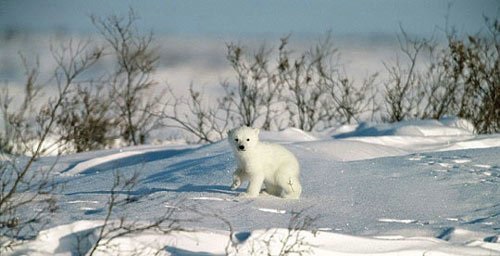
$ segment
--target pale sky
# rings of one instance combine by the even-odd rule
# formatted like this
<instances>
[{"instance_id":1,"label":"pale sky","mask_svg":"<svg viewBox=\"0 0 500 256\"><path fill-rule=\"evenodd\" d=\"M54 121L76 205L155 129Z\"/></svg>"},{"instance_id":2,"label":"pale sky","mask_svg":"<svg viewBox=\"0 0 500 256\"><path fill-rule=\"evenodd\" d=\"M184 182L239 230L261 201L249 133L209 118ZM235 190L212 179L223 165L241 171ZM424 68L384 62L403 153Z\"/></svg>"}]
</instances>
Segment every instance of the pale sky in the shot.
<instances>
[{"instance_id":1,"label":"pale sky","mask_svg":"<svg viewBox=\"0 0 500 256\"><path fill-rule=\"evenodd\" d=\"M93 32L88 16L92 14L104 16L112 14L124 15L130 7L134 8L141 18L141 25L159 34L190 36L234 37L249 36L281 35L291 33L298 35L320 34L330 31L336 35L352 35L397 34L400 24L410 33L428 36L434 32L436 28L445 26L445 16L449 13L449 22L461 32L477 32L483 25L483 16L498 17L500 12L500 0L328 0L246 0L157 0L153 1L107 0L0 0L0 31L10 27L33 32L43 32L57 30L78 33Z\"/></svg>"}]
</instances>

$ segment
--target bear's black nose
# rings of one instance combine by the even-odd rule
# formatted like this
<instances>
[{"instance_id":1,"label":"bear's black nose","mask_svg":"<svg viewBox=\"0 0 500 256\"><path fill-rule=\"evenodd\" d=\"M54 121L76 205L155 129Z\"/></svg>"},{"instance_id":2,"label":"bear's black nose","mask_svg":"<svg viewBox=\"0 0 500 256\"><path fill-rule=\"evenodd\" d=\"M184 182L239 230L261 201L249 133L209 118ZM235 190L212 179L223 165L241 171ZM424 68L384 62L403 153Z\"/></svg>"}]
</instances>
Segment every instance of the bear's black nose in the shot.
<instances>
[{"instance_id":1,"label":"bear's black nose","mask_svg":"<svg viewBox=\"0 0 500 256\"><path fill-rule=\"evenodd\" d=\"M244 148L244 145L240 145L239 148L240 150L244 150L245 146Z\"/></svg>"}]
</instances>

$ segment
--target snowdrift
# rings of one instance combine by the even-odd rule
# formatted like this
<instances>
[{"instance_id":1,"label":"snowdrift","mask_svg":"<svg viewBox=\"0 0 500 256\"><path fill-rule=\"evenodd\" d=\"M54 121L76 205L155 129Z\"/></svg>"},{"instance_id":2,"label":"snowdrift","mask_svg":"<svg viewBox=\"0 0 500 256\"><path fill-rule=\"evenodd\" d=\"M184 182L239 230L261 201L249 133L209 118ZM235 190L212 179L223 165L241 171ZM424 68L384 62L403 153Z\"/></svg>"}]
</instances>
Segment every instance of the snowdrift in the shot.
<instances>
[{"instance_id":1,"label":"snowdrift","mask_svg":"<svg viewBox=\"0 0 500 256\"><path fill-rule=\"evenodd\" d=\"M25 242L5 255L58 255L85 254L95 240L106 213L111 187L116 174L128 176L138 173L137 185L130 191L120 191L135 199L119 209L119 214L131 221L150 222L169 209L179 208L179 217L195 218L197 222L183 223L190 232L178 231L165 235L151 230L118 238L97 252L107 255L149 255L159 250L160 255L251 255L259 252L277 255L285 248L315 255L500 255L499 231L500 201L499 185L500 179L500 134L476 136L468 123L457 118L437 121L416 121L375 125L364 124L311 134L295 129L290 129L280 132L262 132L261 139L281 143L297 155L302 168L301 175L304 191L301 200L286 200L266 195L253 199L241 199L236 196L240 191L230 191L231 176L236 164L227 141L202 146L144 146L64 156L60 158L55 166L53 179L66 186L57 196L59 209L48 228L40 233L36 239ZM315 222L304 230L287 228L298 210L303 218L313 217ZM36 167L50 166L55 159L46 157L36 163ZM79 250L75 249L76 242L83 243ZM234 234L230 234L227 223L231 225Z\"/></svg>"},{"instance_id":2,"label":"snowdrift","mask_svg":"<svg viewBox=\"0 0 500 256\"><path fill-rule=\"evenodd\" d=\"M231 255L347 255L460 255L493 255L499 249L499 245L483 242L472 242L468 245L458 246L439 239L424 237L409 237L391 236L370 238L353 236L319 231L314 233L307 231L299 231L292 233L287 229L269 229L267 230L256 230L250 233L238 233L232 235L225 231L207 230L195 232L189 232L177 231L167 235L163 235L149 231L138 235L122 237L113 241L101 251L97 251L96 255ZM95 237L96 229L102 223L94 221L78 221L71 224L60 226L41 232L37 240L19 247L14 255L78 255L87 252L92 241ZM78 250L74 249L76 244L83 244Z\"/></svg>"}]
</instances>

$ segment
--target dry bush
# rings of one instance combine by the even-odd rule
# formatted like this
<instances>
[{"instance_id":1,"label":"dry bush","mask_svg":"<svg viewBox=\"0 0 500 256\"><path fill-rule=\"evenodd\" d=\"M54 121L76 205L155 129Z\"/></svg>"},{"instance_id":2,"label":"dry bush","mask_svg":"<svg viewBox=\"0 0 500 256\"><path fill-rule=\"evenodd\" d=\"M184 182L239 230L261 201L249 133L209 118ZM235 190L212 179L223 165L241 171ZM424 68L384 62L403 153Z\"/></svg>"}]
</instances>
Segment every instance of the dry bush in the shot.
<instances>
[{"instance_id":1,"label":"dry bush","mask_svg":"<svg viewBox=\"0 0 500 256\"><path fill-rule=\"evenodd\" d=\"M374 112L375 82L376 74L370 76L359 85L339 71L337 50L333 45L331 36L329 35L310 50L296 56L288 47L289 37L282 38L277 52L263 45L254 52L239 44L228 44L226 57L235 73L236 84L225 81L221 83L225 95L218 98L216 105L208 105L202 93L190 87L188 97L180 98L170 91L160 117L169 122L163 122L164 126L180 128L196 138L198 142L213 142L223 138L227 129L237 126L259 127L268 130L279 130L289 127L296 127L306 131L320 130L335 125L358 122L362 114Z\"/></svg>"},{"instance_id":2,"label":"dry bush","mask_svg":"<svg viewBox=\"0 0 500 256\"><path fill-rule=\"evenodd\" d=\"M385 83L385 94L386 114L383 119L393 123L407 119L417 118L419 116L418 109L423 99L419 94L419 87L422 82L418 65L418 59L428 44L426 40L416 39L412 39L406 34L404 30L401 31L402 36L397 36L401 51L405 58L405 61L398 58L394 64L384 64L389 76Z\"/></svg>"},{"instance_id":3,"label":"dry bush","mask_svg":"<svg viewBox=\"0 0 500 256\"><path fill-rule=\"evenodd\" d=\"M160 122L163 127L175 128L183 130L194 137L194 143L213 143L223 138L228 128L232 122L230 114L227 108L221 107L223 103L219 103L215 105L211 105L205 101L204 95L202 91L197 91L191 83L187 97L182 97L177 95L169 88L166 99L163 105L163 109L159 117ZM187 140L191 139L186 136Z\"/></svg>"},{"instance_id":4,"label":"dry bush","mask_svg":"<svg viewBox=\"0 0 500 256\"><path fill-rule=\"evenodd\" d=\"M52 53L57 65L53 73L51 81L55 81L57 93L44 102L38 102L38 97L45 85L39 83L36 78L39 71L39 65L28 68L27 60L23 58L26 68L26 79L23 105L17 109L10 109L10 104L14 99L10 97L7 90L3 91L1 98L2 112L7 128L4 133L12 150L5 156L6 160L0 160L0 226L1 248L11 248L20 238L24 239L34 237L46 222L51 220L46 216L53 213L57 208L52 193L56 188L56 184L52 181L51 174L53 166L36 166L36 160L54 145L59 145L60 139L53 134L57 129L56 125L63 109L63 103L70 93L75 82L79 76L99 59L102 50L97 48L89 49L86 44L73 45L71 41L68 45L63 45L59 48L52 48Z\"/></svg>"},{"instance_id":5,"label":"dry bush","mask_svg":"<svg viewBox=\"0 0 500 256\"><path fill-rule=\"evenodd\" d=\"M116 171L113 176L113 182L109 193L110 193L106 207L105 216L102 225L96 229L96 232L87 234L87 237L80 237L79 239L92 240L91 245L80 243L76 245L85 245L87 248L75 248L83 255L94 255L97 253L105 253L116 252L113 246L113 241L122 238L135 234L139 234L148 231L153 231L163 234L167 234L175 231L179 231L183 230L180 225L182 221L174 216L178 208L172 207L166 209L163 215L151 221L142 221L132 220L130 217L123 213L127 207L131 207L140 198L131 197L133 190L137 184L139 179L139 175L137 171L128 177Z\"/></svg>"},{"instance_id":6,"label":"dry bush","mask_svg":"<svg viewBox=\"0 0 500 256\"><path fill-rule=\"evenodd\" d=\"M0 96L0 107L6 128L0 135L2 157L0 161L0 239L2 250L12 248L18 240L34 237L45 223L51 222L48 216L57 209L52 192L57 188L51 177L52 166L39 166L35 163L39 157L47 153L59 153L90 150L103 147L109 143L109 138L114 135L110 130L117 119L124 128L122 134L132 143L142 143L152 127L153 117L150 113L156 103L149 102L143 103L144 94L154 83L150 78L156 59L150 49L151 37L141 37L132 30L135 17L132 13L124 24L123 19L114 17L104 20L94 20L96 25L101 25L103 35L113 47L120 68L107 79L90 79L86 72L100 60L104 54L104 48L95 45L88 41L70 41L55 47L51 46L50 51L56 66L47 83L43 84L38 81L39 69L38 60L34 66L28 66L28 59L22 56L26 78L23 103L17 107L12 103L18 100L10 95L7 88L3 89ZM112 91L106 91L102 88L111 81L113 86ZM113 117L112 107L121 111L117 117ZM136 230L145 228L135 225ZM108 101L114 97L115 102Z\"/></svg>"},{"instance_id":7,"label":"dry bush","mask_svg":"<svg viewBox=\"0 0 500 256\"><path fill-rule=\"evenodd\" d=\"M328 92L328 86L331 86L331 79L333 74L336 70L331 61L337 51L333 46L329 38L317 45L309 51L301 54L296 58L291 57L291 51L287 49L288 42L288 38L283 38L279 50L278 75L279 83L287 89L283 94L289 114L289 125L307 131L312 131L323 122L329 119L329 110L334 107L329 104Z\"/></svg>"},{"instance_id":8,"label":"dry bush","mask_svg":"<svg viewBox=\"0 0 500 256\"><path fill-rule=\"evenodd\" d=\"M392 65L386 65L390 77L385 81L386 90L385 95L386 110L385 119L389 121L400 121L406 119L421 119L430 118L437 119L449 115L457 116L472 121L477 133L494 133L500 131L500 23L498 19L492 20L485 18L486 32L461 37L454 29L447 29L445 33L446 41L444 45L439 45L431 39L411 39L403 30L400 44L402 53L407 57L407 61L398 61ZM419 58L423 58L426 53L428 66L423 65Z\"/></svg>"},{"instance_id":9,"label":"dry bush","mask_svg":"<svg viewBox=\"0 0 500 256\"><path fill-rule=\"evenodd\" d=\"M277 78L274 70L270 67L271 63L270 56L272 52L263 45L254 54L247 54L243 46L235 44L228 44L226 57L235 73L237 80L237 84L233 88L228 82L221 83L226 95L218 101L231 112L235 122L239 125L254 127L258 126L270 130L279 114L279 110L273 107L279 103L282 87L276 83Z\"/></svg>"},{"instance_id":10,"label":"dry bush","mask_svg":"<svg viewBox=\"0 0 500 256\"><path fill-rule=\"evenodd\" d=\"M289 36L282 38L277 51L277 57L273 61L273 52L262 45L254 55L247 55L244 46L229 44L227 57L236 74L237 83L234 87L227 83L222 84L226 94L221 100L229 103L224 105L235 117L236 125L256 126L270 130L281 129L291 126L307 131L322 129L334 125L355 122L361 114L367 111L371 101L370 90L373 86L375 76L370 77L358 89L353 82L339 71L337 50L333 45L332 39L329 34L315 46L309 50L296 56L288 47Z\"/></svg>"},{"instance_id":11,"label":"dry bush","mask_svg":"<svg viewBox=\"0 0 500 256\"><path fill-rule=\"evenodd\" d=\"M500 131L500 19L491 20L485 17L485 22L487 30L484 34L468 35L466 39L461 39L453 33L447 34L448 42L448 58L441 60L441 64L457 86L457 90L460 94L455 111L458 116L472 121L478 133L495 133Z\"/></svg>"},{"instance_id":12,"label":"dry bush","mask_svg":"<svg viewBox=\"0 0 500 256\"><path fill-rule=\"evenodd\" d=\"M136 23L138 17L131 9L127 17L110 16L106 18L91 17L93 23L107 43L107 47L111 50L111 54L115 60L115 69L110 75L107 82L110 89L111 96L110 97L113 101L112 109L119 122L118 124L121 130L120 134L125 141L130 145L144 144L150 132L157 127L157 118L156 111L160 109L161 94L155 93L157 83L152 76L155 71L159 57L154 48L153 42L154 38L152 33L143 35L137 30Z\"/></svg>"},{"instance_id":13,"label":"dry bush","mask_svg":"<svg viewBox=\"0 0 500 256\"><path fill-rule=\"evenodd\" d=\"M329 33L324 39L319 41L315 47L295 58L291 56L291 51L287 49L288 38L283 38L279 49L278 72L279 82L287 89L282 91L289 114L289 125L307 131L317 130L340 124L350 124L359 121L360 116L366 112L375 111L372 107L375 94L375 80L377 74L370 75L360 86L340 71L338 51L333 45L333 41Z\"/></svg>"},{"instance_id":14,"label":"dry bush","mask_svg":"<svg viewBox=\"0 0 500 256\"><path fill-rule=\"evenodd\" d=\"M91 81L88 86L78 84L74 92L64 101L63 106L64 110L58 119L59 135L68 145L75 152L82 152L103 149L110 145L113 138L118 136L112 132L116 124L116 118L111 115L111 101L108 93L103 89L103 85L97 85Z\"/></svg>"},{"instance_id":15,"label":"dry bush","mask_svg":"<svg viewBox=\"0 0 500 256\"><path fill-rule=\"evenodd\" d=\"M245 234L243 240L238 239L236 234L230 222L219 214L209 215L210 217L214 217L225 223L228 227L230 231L229 240L225 249L226 255L265 255L274 256L297 255L312 255L314 245L310 244L307 240L316 235L317 231L316 222L320 216L311 217L305 210L293 211L290 214L290 218L286 229L274 228L251 234ZM204 213L205 217L208 214Z\"/></svg>"}]
</instances>

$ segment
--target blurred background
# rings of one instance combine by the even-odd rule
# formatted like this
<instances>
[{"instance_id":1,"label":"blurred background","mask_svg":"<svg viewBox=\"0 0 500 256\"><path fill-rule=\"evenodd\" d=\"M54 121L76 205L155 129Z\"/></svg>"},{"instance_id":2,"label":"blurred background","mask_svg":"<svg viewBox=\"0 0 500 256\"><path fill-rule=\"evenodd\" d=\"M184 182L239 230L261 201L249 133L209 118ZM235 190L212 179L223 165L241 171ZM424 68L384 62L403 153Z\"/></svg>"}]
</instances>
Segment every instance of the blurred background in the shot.
<instances>
[{"instance_id":1,"label":"blurred background","mask_svg":"<svg viewBox=\"0 0 500 256\"><path fill-rule=\"evenodd\" d=\"M495 17L499 14L500 0L358 0L315 1L279 0L274 1L260 0L253 1L225 0L156 0L152 1L94 0L79 1L57 0L44 1L32 0L0 0L0 86L7 84L14 86L22 81L23 71L19 57L20 52L32 59L39 55L42 70L51 70L49 46L60 40L91 37L97 32L90 19L91 15L102 17L112 15L125 16L131 7L140 18L136 24L144 32L153 31L160 54L157 76L174 87L187 87L191 82L216 93L219 82L234 76L225 58L227 43L234 42L257 48L261 43L276 48L280 37L291 35L291 48L299 51L309 47L328 32L332 33L334 45L339 49L341 61L349 75L362 77L375 72L384 72L382 62L391 60L397 47L396 36L402 27L409 35L431 37L447 26L452 26L463 33L476 33L484 28L483 16Z\"/></svg>"},{"instance_id":2,"label":"blurred background","mask_svg":"<svg viewBox=\"0 0 500 256\"><path fill-rule=\"evenodd\" d=\"M138 18L133 25L142 36L152 32L154 53L158 57L151 79L159 88L147 92L147 97L141 96L139 103L153 101L158 92L163 92L167 85L177 95L186 96L191 85L203 93L203 101L216 102L226 95L222 84L236 85L238 77L229 60L228 45L234 44L243 46L249 56L265 46L269 52L270 60L275 61L281 38L288 37L288 48L295 58L329 37L338 54L332 55L336 67L353 85L360 84L374 74L378 74L377 81L371 83L381 91L387 91L387 85L397 80L386 78L391 75L389 66L393 63L405 74L406 63L398 64L408 60L400 45L403 32L408 38L426 38L438 42L446 43L445 36L456 33L461 36L489 33L484 18L498 19L500 12L500 0L338 0L334 1L262 0L247 1L231 0L156 0L152 1L96 0L77 1L69 0L0 0L0 89L8 88L9 95L15 99L10 103L21 105L27 78L27 69L38 66L36 77L38 83L50 86L55 84L54 72L57 68L53 49L72 42L74 46L87 40L96 45L104 44L104 38L91 18L105 19L114 16L127 18L131 9ZM110 57L100 61L85 73L81 79L103 77L118 64ZM386 121L381 113L377 118L374 114L384 102L382 98L375 100L371 116L362 120ZM50 89L42 96L49 97L58 91ZM426 59L419 56L418 65L426 65ZM114 54L108 47L103 53L109 57ZM171 107L177 107L179 102L169 103ZM363 90L362 94L377 95ZM416 98L409 94L410 101Z\"/></svg>"},{"instance_id":3,"label":"blurred background","mask_svg":"<svg viewBox=\"0 0 500 256\"><path fill-rule=\"evenodd\" d=\"M14 32L31 33L93 33L95 29L89 24L88 15L105 16L111 14L126 14L130 6L141 15L141 26L145 29L151 29L161 35L188 37L234 38L279 36L290 33L300 36L315 36L329 30L334 34L340 36L356 36L375 37L394 34L398 32L400 24L411 33L422 35L432 34L437 26L443 26L447 15L448 22L465 31L475 31L482 26L482 15L492 16L498 12L499 2L495 0L477 0L473 1L461 0L355 0L317 1L277 0L273 1L257 0L253 1L223 0L207 0L203 1L183 0L128 1L116 0L101 1L97 0L78 1L56 0L47 1L25 0L0 0L1 28L4 33Z\"/></svg>"}]
</instances>

